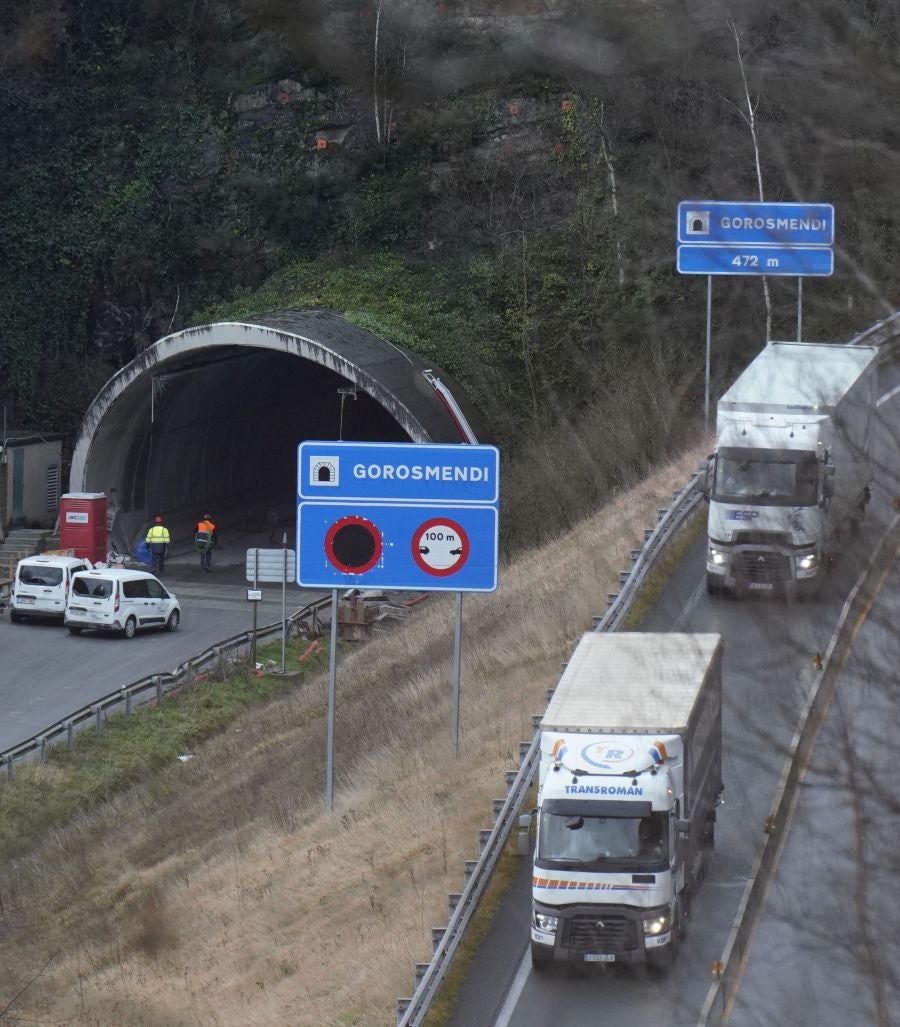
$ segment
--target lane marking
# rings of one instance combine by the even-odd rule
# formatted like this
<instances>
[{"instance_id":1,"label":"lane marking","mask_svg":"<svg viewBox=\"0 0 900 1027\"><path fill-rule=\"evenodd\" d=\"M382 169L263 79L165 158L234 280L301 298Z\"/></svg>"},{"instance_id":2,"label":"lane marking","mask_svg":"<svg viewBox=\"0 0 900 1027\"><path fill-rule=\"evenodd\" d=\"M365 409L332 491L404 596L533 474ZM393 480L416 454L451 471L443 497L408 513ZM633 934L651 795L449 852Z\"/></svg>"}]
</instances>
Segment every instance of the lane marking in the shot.
<instances>
[{"instance_id":1,"label":"lane marking","mask_svg":"<svg viewBox=\"0 0 900 1027\"><path fill-rule=\"evenodd\" d=\"M516 1011L519 999L523 991L531 969L530 948L526 948L526 952L508 992L506 1000L497 1017L494 1027L509 1027L512 1021L512 1016Z\"/></svg>"}]
</instances>

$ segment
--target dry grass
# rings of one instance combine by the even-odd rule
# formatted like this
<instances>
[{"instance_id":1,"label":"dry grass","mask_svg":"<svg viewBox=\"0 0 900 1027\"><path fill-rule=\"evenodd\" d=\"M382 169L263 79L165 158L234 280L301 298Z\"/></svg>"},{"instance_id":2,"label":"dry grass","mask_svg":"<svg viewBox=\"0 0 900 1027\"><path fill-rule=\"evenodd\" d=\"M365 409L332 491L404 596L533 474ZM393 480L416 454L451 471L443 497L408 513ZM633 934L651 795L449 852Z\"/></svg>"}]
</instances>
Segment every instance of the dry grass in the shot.
<instances>
[{"instance_id":1,"label":"dry grass","mask_svg":"<svg viewBox=\"0 0 900 1027\"><path fill-rule=\"evenodd\" d=\"M699 449L652 476L567 535L505 568L497 593L465 596L460 756L455 758L450 734L453 597L432 597L408 623L344 657L339 664L334 815L324 815L325 680L256 711L198 751L195 760L175 766L50 837L42 848L0 871L0 1010L31 978L36 978L6 1016L74 1024L181 1025L393 1025L397 997L411 992L414 961L426 961L431 951L430 928L447 924L447 893L462 890L463 860L476 858L478 830L489 825L490 801L504 793L504 772L517 766L519 742L532 737L531 721L592 614L601 613L632 548L697 464Z\"/></svg>"}]
</instances>

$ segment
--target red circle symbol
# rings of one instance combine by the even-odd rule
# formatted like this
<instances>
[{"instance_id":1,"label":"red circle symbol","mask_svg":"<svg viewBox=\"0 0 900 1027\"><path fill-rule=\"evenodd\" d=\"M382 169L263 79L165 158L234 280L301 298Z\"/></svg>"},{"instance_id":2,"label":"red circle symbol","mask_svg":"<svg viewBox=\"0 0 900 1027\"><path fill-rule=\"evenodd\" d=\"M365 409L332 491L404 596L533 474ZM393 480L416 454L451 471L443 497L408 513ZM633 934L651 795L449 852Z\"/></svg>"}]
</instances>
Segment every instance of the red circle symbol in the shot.
<instances>
[{"instance_id":1,"label":"red circle symbol","mask_svg":"<svg viewBox=\"0 0 900 1027\"><path fill-rule=\"evenodd\" d=\"M375 524L365 518L353 514L339 519L329 529L326 535L324 545L328 561L341 572L361 575L371 569L380 559L382 552L382 541L380 533Z\"/></svg>"},{"instance_id":2,"label":"red circle symbol","mask_svg":"<svg viewBox=\"0 0 900 1027\"><path fill-rule=\"evenodd\" d=\"M470 552L470 545L467 533L458 523L446 517L435 517L425 522L414 532L412 540L412 555L415 562L424 572L432 576L445 577L458 572L465 564Z\"/></svg>"}]
</instances>

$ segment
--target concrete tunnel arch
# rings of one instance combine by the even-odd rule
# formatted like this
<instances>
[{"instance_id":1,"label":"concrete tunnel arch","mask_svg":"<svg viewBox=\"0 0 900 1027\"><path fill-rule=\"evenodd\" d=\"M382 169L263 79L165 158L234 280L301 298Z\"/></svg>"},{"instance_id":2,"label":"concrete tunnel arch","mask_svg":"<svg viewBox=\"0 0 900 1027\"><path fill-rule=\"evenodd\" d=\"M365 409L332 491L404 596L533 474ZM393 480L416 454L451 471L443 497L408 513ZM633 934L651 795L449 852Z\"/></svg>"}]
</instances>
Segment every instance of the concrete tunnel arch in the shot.
<instances>
[{"instance_id":1,"label":"concrete tunnel arch","mask_svg":"<svg viewBox=\"0 0 900 1027\"><path fill-rule=\"evenodd\" d=\"M296 446L306 438L342 438L355 441L472 443L482 431L477 414L456 383L434 365L325 309L267 313L246 321L219 322L190 328L163 337L118 371L95 397L84 417L74 445L70 474L70 492L105 492L113 513L112 540L126 550L154 513L163 513L176 535L188 531L207 508L232 529L249 530L264 526L266 511L276 509L282 521L293 520L296 484Z\"/></svg>"}]
</instances>

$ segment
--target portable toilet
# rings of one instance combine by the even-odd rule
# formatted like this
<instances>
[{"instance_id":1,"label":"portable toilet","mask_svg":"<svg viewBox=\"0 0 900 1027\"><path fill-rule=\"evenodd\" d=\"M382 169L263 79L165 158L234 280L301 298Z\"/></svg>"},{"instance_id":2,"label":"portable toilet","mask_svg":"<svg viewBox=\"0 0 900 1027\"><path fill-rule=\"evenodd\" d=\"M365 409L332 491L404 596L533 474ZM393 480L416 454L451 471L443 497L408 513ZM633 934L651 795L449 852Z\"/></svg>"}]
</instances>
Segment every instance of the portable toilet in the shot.
<instances>
[{"instance_id":1,"label":"portable toilet","mask_svg":"<svg viewBox=\"0 0 900 1027\"><path fill-rule=\"evenodd\" d=\"M89 560L94 563L107 561L108 552L107 497L104 493L67 493L62 496L60 502L60 523L59 538L60 548L64 550L71 549L75 555Z\"/></svg>"}]
</instances>

